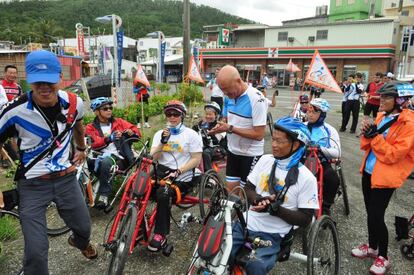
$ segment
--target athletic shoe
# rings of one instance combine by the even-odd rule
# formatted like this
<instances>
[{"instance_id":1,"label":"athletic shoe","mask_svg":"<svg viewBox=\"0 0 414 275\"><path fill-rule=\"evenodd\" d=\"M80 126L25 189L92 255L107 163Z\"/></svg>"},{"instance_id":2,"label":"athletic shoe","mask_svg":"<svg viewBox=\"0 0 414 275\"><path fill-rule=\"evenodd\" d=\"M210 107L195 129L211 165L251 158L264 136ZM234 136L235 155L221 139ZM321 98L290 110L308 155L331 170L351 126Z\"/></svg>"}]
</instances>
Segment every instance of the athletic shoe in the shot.
<instances>
[{"instance_id":1,"label":"athletic shoe","mask_svg":"<svg viewBox=\"0 0 414 275\"><path fill-rule=\"evenodd\" d=\"M339 132L345 132L346 130L346 128L341 128L340 127Z\"/></svg>"},{"instance_id":2,"label":"athletic shoe","mask_svg":"<svg viewBox=\"0 0 414 275\"><path fill-rule=\"evenodd\" d=\"M147 122L145 122L144 127L147 128L151 128L150 124Z\"/></svg>"},{"instance_id":3,"label":"athletic shoe","mask_svg":"<svg viewBox=\"0 0 414 275\"><path fill-rule=\"evenodd\" d=\"M356 131L354 130L350 130L350 132L348 133L355 134Z\"/></svg>"},{"instance_id":4,"label":"athletic shoe","mask_svg":"<svg viewBox=\"0 0 414 275\"><path fill-rule=\"evenodd\" d=\"M153 238L150 242L147 248L151 251L153 252L157 252L161 250L164 245L165 245L167 241L166 237L161 235L162 234L155 234Z\"/></svg>"},{"instance_id":5,"label":"athletic shoe","mask_svg":"<svg viewBox=\"0 0 414 275\"><path fill-rule=\"evenodd\" d=\"M138 122L136 126L139 130L141 128L141 124L139 123Z\"/></svg>"},{"instance_id":6,"label":"athletic shoe","mask_svg":"<svg viewBox=\"0 0 414 275\"><path fill-rule=\"evenodd\" d=\"M108 197L103 195L100 195L98 200L94 207L98 209L104 209L109 205L108 201Z\"/></svg>"},{"instance_id":7,"label":"athletic shoe","mask_svg":"<svg viewBox=\"0 0 414 275\"><path fill-rule=\"evenodd\" d=\"M370 273L373 274L378 275L382 275L386 273L390 268L391 266L390 261L381 256L380 256L376 258L373 264L370 268Z\"/></svg>"},{"instance_id":8,"label":"athletic shoe","mask_svg":"<svg viewBox=\"0 0 414 275\"><path fill-rule=\"evenodd\" d=\"M83 256L90 260L95 259L98 257L98 252L96 246L90 243L89 243L86 249L81 251L83 255ZM69 236L68 241L69 245L73 246L73 247L77 248L74 242L74 238L73 236Z\"/></svg>"},{"instance_id":9,"label":"athletic shoe","mask_svg":"<svg viewBox=\"0 0 414 275\"><path fill-rule=\"evenodd\" d=\"M378 250L375 250L371 248L370 249L368 244L363 244L354 249L353 248L351 252L352 256L363 259L368 257L375 258L378 256Z\"/></svg>"}]
</instances>

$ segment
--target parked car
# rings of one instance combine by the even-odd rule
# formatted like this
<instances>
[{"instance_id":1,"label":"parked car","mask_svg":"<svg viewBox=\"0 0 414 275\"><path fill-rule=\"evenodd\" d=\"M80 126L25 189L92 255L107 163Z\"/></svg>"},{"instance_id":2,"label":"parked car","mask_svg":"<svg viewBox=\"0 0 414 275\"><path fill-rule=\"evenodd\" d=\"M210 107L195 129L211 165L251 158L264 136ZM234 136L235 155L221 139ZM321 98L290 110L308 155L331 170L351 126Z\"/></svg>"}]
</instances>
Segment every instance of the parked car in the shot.
<instances>
[{"instance_id":1,"label":"parked car","mask_svg":"<svg viewBox=\"0 0 414 275\"><path fill-rule=\"evenodd\" d=\"M84 82L87 89L88 95L91 100L98 97L111 97L111 88L112 84L111 79L111 75L96 75L94 76L82 78L76 81L71 85L63 89L80 95L85 92L83 89L82 82Z\"/></svg>"}]
</instances>

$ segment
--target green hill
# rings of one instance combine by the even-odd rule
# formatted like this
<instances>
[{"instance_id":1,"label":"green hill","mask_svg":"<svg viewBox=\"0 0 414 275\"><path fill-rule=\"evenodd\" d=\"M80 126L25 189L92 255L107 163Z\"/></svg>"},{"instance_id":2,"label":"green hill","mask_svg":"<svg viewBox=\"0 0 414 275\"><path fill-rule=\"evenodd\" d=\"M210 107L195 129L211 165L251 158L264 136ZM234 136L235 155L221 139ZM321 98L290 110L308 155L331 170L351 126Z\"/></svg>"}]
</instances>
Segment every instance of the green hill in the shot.
<instances>
[{"instance_id":1,"label":"green hill","mask_svg":"<svg viewBox=\"0 0 414 275\"><path fill-rule=\"evenodd\" d=\"M166 36L182 36L182 15L183 5L182 1L150 0L65 0L51 1L39 0L37 1L16 1L0 4L0 40L11 40L18 44L30 41L34 42L49 43L54 41L44 35L48 34L57 37L75 37L75 24L79 22L86 26L91 27L91 33L95 35L112 33L111 25L105 25L95 22L94 18L110 14L117 14L122 18L125 35L134 38L144 37L147 33L159 30L163 31ZM251 21L225 13L207 6L191 4L191 38L201 37L202 25L211 25L225 23L251 23Z\"/></svg>"}]
</instances>

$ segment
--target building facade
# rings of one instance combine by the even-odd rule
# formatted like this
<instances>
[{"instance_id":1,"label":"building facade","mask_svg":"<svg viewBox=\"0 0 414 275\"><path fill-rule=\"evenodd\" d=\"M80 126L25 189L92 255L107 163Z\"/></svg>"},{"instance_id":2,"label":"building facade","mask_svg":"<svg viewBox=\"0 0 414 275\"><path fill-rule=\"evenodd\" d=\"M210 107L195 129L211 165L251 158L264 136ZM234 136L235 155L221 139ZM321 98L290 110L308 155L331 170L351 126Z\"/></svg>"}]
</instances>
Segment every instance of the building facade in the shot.
<instances>
[{"instance_id":1,"label":"building facade","mask_svg":"<svg viewBox=\"0 0 414 275\"><path fill-rule=\"evenodd\" d=\"M300 78L304 78L310 64L314 51L318 49L337 81L341 81L351 73L362 72L365 76L365 81L369 81L376 72L386 72L391 70L394 65L396 36L395 31L399 24L391 19L377 19L364 21L342 22L305 26L286 26L270 27L263 29L264 36L262 40L255 38L258 42L263 40L263 44L257 47L245 47L207 48L201 50L206 73L214 72L216 67L220 67L226 64L231 64L238 68L243 78L259 80L264 72L276 77L278 85L289 85L290 73L284 70L290 58L302 70L296 76ZM240 44L242 39L237 40L238 32L236 28L233 32L233 38ZM247 37L246 33L242 37Z\"/></svg>"},{"instance_id":2,"label":"building facade","mask_svg":"<svg viewBox=\"0 0 414 275\"><path fill-rule=\"evenodd\" d=\"M347 21L362 20L367 19L371 17L376 17L381 16L382 12L382 0L331 0L330 3L329 18L329 22Z\"/></svg>"}]
</instances>

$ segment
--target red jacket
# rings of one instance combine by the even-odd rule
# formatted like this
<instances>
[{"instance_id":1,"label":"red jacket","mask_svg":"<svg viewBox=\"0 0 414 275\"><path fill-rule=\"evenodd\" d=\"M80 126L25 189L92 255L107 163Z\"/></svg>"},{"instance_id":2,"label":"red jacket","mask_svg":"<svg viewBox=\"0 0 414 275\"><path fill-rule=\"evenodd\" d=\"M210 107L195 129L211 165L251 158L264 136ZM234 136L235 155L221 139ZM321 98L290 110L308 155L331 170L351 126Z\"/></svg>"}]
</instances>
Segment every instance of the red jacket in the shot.
<instances>
[{"instance_id":1,"label":"red jacket","mask_svg":"<svg viewBox=\"0 0 414 275\"><path fill-rule=\"evenodd\" d=\"M377 160L374 166L371 178L371 188L400 188L414 168L414 112L408 109L404 109L400 114L396 122L391 125L385 139L381 133L370 140L362 136L361 141L361 148L365 153L360 169L361 174L363 172L368 155L371 150L375 153ZM385 115L382 112L377 114L376 123L378 125Z\"/></svg>"},{"instance_id":2,"label":"red jacket","mask_svg":"<svg viewBox=\"0 0 414 275\"><path fill-rule=\"evenodd\" d=\"M90 137L92 140L91 146L93 150L99 150L104 148L108 146L111 142L109 137L105 137L101 129L100 124L96 117L93 122L87 125L85 131L85 135ZM111 133L115 131L120 131L122 132L130 128L138 137L141 137L141 134L137 127L127 121L120 118L113 118L112 123L111 129Z\"/></svg>"}]
</instances>

